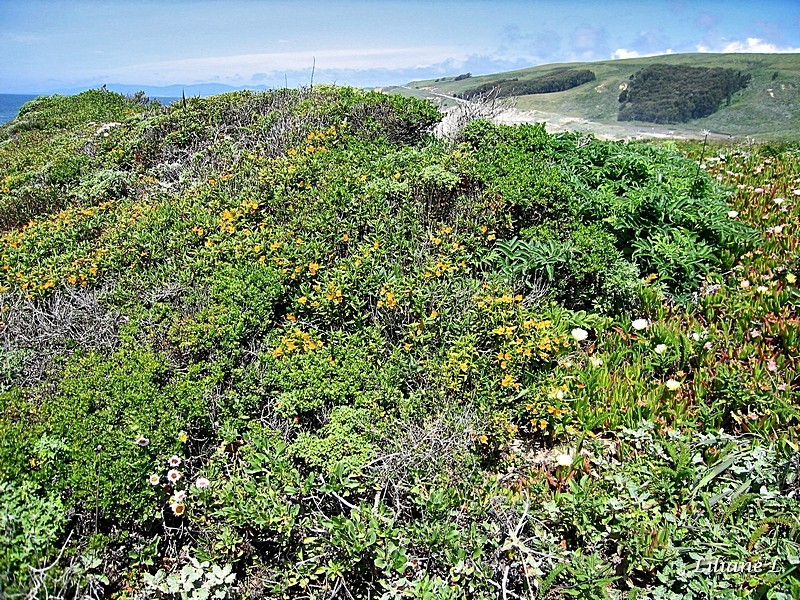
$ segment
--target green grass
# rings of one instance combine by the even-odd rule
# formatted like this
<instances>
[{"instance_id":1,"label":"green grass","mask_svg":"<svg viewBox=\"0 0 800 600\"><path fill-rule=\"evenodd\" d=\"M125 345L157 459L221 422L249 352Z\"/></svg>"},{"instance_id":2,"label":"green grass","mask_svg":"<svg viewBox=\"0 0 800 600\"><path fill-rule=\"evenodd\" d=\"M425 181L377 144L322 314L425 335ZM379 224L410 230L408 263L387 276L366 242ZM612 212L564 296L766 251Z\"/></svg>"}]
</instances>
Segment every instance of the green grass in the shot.
<instances>
[{"instance_id":1,"label":"green grass","mask_svg":"<svg viewBox=\"0 0 800 600\"><path fill-rule=\"evenodd\" d=\"M800 592L798 351L800 151L796 144L742 145L613 143L575 134L549 135L540 124L508 128L477 119L446 140L429 134L441 114L417 99L317 85L312 89L233 93L169 107L140 107L106 91L37 101L22 112L37 128L6 126L0 155L0 596L61 597L428 598L793 598ZM705 572L713 561L742 566L742 572Z\"/></svg>"},{"instance_id":2,"label":"green grass","mask_svg":"<svg viewBox=\"0 0 800 600\"><path fill-rule=\"evenodd\" d=\"M706 129L719 134L741 137L749 136L761 139L800 139L800 62L795 54L724 54L699 53L665 55L652 57L583 63L569 63L545 65L509 72L478 76L456 82L451 78L410 82L407 87L414 90L436 92L449 95L461 93L467 89L492 81L516 77L523 81L551 73L559 68L590 69L596 74L597 80L563 92L518 97L516 107L522 110L536 110L567 115L607 124L617 123L618 99L622 87L636 71L651 64L682 64L693 66L730 68L751 74L752 80L744 91L736 94L730 106L724 107L708 117L675 126L675 129L699 131ZM779 131L775 126L776 122L781 124Z\"/></svg>"}]
</instances>

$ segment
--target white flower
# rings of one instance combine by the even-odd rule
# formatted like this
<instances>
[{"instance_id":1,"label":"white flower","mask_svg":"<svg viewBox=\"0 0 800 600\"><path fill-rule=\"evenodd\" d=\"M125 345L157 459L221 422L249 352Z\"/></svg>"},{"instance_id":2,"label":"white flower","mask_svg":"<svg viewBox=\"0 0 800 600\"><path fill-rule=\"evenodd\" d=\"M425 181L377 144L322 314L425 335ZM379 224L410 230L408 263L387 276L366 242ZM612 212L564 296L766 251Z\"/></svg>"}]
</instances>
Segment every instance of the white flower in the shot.
<instances>
[{"instance_id":1,"label":"white flower","mask_svg":"<svg viewBox=\"0 0 800 600\"><path fill-rule=\"evenodd\" d=\"M774 197L773 202L779 205L781 205L784 201L785 203L785 198L780 197L779 198L775 198Z\"/></svg>"},{"instance_id":2,"label":"white flower","mask_svg":"<svg viewBox=\"0 0 800 600\"><path fill-rule=\"evenodd\" d=\"M576 328L571 331L572 337L578 341L585 341L588 337L588 332L581 328Z\"/></svg>"},{"instance_id":3,"label":"white flower","mask_svg":"<svg viewBox=\"0 0 800 600\"><path fill-rule=\"evenodd\" d=\"M180 516L184 514L185 510L185 504L181 503L172 503L171 506L173 512L176 516Z\"/></svg>"},{"instance_id":4,"label":"white flower","mask_svg":"<svg viewBox=\"0 0 800 600\"><path fill-rule=\"evenodd\" d=\"M667 349L667 348L666 344L661 343L656 346L654 350L656 353L660 355L664 353Z\"/></svg>"},{"instance_id":5,"label":"white flower","mask_svg":"<svg viewBox=\"0 0 800 600\"><path fill-rule=\"evenodd\" d=\"M749 286L751 285L749 280L745 279L740 282L740 287L744 289L751 287Z\"/></svg>"},{"instance_id":6,"label":"white flower","mask_svg":"<svg viewBox=\"0 0 800 600\"><path fill-rule=\"evenodd\" d=\"M210 486L210 482L209 479L203 477L199 477L195 482L195 486L199 489L206 489Z\"/></svg>"},{"instance_id":7,"label":"white flower","mask_svg":"<svg viewBox=\"0 0 800 600\"><path fill-rule=\"evenodd\" d=\"M738 217L739 213L739 212L735 210L731 210L727 212L727 216L730 218L734 218Z\"/></svg>"},{"instance_id":8,"label":"white flower","mask_svg":"<svg viewBox=\"0 0 800 600\"><path fill-rule=\"evenodd\" d=\"M700 333L696 332L693 332L691 335L692 339L697 342L701 341L701 337Z\"/></svg>"},{"instance_id":9,"label":"white flower","mask_svg":"<svg viewBox=\"0 0 800 600\"><path fill-rule=\"evenodd\" d=\"M176 455L174 455L168 459L169 466L174 467L178 467L181 463L181 458Z\"/></svg>"},{"instance_id":10,"label":"white flower","mask_svg":"<svg viewBox=\"0 0 800 600\"><path fill-rule=\"evenodd\" d=\"M141 447L145 447L149 445L150 441L149 439L143 436L139 436L136 440L136 444Z\"/></svg>"},{"instance_id":11,"label":"white flower","mask_svg":"<svg viewBox=\"0 0 800 600\"><path fill-rule=\"evenodd\" d=\"M766 286L761 285L756 288L756 291L760 293L764 293L768 291L770 289Z\"/></svg>"},{"instance_id":12,"label":"white flower","mask_svg":"<svg viewBox=\"0 0 800 600\"><path fill-rule=\"evenodd\" d=\"M159 484L160 483L160 479L159 475L155 474L153 474L149 476L149 483L154 486Z\"/></svg>"},{"instance_id":13,"label":"white flower","mask_svg":"<svg viewBox=\"0 0 800 600\"><path fill-rule=\"evenodd\" d=\"M601 358L597 357L592 357L590 360L592 365L595 367L599 367L603 364L603 360Z\"/></svg>"},{"instance_id":14,"label":"white flower","mask_svg":"<svg viewBox=\"0 0 800 600\"><path fill-rule=\"evenodd\" d=\"M188 493L184 490L180 490L175 493L173 497L173 502L176 503L182 503L185 498L187 494Z\"/></svg>"},{"instance_id":15,"label":"white flower","mask_svg":"<svg viewBox=\"0 0 800 600\"><path fill-rule=\"evenodd\" d=\"M674 379L670 378L665 384L668 390L673 391L677 390L681 385L682 384L678 381Z\"/></svg>"},{"instance_id":16,"label":"white flower","mask_svg":"<svg viewBox=\"0 0 800 600\"><path fill-rule=\"evenodd\" d=\"M174 483L178 481L182 476L180 472L175 469L172 469L168 471L167 475L167 479L172 483Z\"/></svg>"},{"instance_id":17,"label":"white flower","mask_svg":"<svg viewBox=\"0 0 800 600\"><path fill-rule=\"evenodd\" d=\"M640 318L632 321L631 325L635 330L640 331L646 329L650 322L646 319Z\"/></svg>"},{"instance_id":18,"label":"white flower","mask_svg":"<svg viewBox=\"0 0 800 600\"><path fill-rule=\"evenodd\" d=\"M793 195L798 196L800 196L800 189L796 189L792 190Z\"/></svg>"},{"instance_id":19,"label":"white flower","mask_svg":"<svg viewBox=\"0 0 800 600\"><path fill-rule=\"evenodd\" d=\"M573 457L569 454L565 453L561 453L556 458L556 465L564 467L568 467L572 466L573 461Z\"/></svg>"}]
</instances>

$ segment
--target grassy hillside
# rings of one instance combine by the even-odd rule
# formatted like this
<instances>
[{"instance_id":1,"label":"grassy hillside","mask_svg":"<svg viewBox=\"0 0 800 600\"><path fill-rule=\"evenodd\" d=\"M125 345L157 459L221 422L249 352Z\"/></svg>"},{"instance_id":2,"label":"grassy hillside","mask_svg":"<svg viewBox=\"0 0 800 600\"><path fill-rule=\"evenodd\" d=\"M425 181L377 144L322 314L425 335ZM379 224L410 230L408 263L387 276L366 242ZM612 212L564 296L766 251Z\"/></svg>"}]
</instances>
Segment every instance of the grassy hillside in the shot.
<instances>
[{"instance_id":1,"label":"grassy hillside","mask_svg":"<svg viewBox=\"0 0 800 600\"><path fill-rule=\"evenodd\" d=\"M632 74L644 67L655 64L680 65L729 68L750 74L752 78L747 88L734 96L732 103L706 118L695 120L681 126L736 136L750 136L766 139L800 139L800 57L796 54L678 54L621 60L544 65L521 70L469 78L457 81L452 78L411 82L408 88L452 95L480 85L504 79L517 78L522 82L553 73L562 68L591 69L597 77L596 81L562 92L518 97L516 108L565 114L603 123L616 123L619 105L617 98Z\"/></svg>"},{"instance_id":2,"label":"grassy hillside","mask_svg":"<svg viewBox=\"0 0 800 600\"><path fill-rule=\"evenodd\" d=\"M477 119L445 140L429 134L441 116L428 102L323 85L312 89L233 93L164 107L141 105L107 91L36 99L0 132L0 596L38 598L410 598L415 599L797 597L800 592L798 352L800 149L790 146L684 147L605 142L573 134L548 135L540 124L508 128Z\"/></svg>"}]
</instances>

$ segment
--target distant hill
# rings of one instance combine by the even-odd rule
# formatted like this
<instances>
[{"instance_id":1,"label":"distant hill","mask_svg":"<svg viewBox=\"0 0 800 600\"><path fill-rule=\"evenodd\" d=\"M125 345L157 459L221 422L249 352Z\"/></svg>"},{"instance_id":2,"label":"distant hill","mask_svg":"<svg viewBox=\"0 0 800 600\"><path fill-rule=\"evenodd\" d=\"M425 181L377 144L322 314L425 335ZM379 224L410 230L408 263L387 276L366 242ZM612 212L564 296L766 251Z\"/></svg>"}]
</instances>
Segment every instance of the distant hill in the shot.
<instances>
[{"instance_id":1,"label":"distant hill","mask_svg":"<svg viewBox=\"0 0 800 600\"><path fill-rule=\"evenodd\" d=\"M800 139L800 54L730 54L690 53L584 63L567 63L543 65L515 71L463 78L452 77L411 82L404 93L439 98L460 95L471 90L513 80L521 89L525 83L569 69L591 69L597 80L564 91L516 96L517 109L555 113L603 124L619 124L620 95L630 84L632 75L654 65L680 65L697 67L730 69L750 78L747 87L737 92L714 113L682 124L682 129L707 130L724 135L751 136L766 139ZM633 120L631 124L652 125L646 122Z\"/></svg>"}]
</instances>

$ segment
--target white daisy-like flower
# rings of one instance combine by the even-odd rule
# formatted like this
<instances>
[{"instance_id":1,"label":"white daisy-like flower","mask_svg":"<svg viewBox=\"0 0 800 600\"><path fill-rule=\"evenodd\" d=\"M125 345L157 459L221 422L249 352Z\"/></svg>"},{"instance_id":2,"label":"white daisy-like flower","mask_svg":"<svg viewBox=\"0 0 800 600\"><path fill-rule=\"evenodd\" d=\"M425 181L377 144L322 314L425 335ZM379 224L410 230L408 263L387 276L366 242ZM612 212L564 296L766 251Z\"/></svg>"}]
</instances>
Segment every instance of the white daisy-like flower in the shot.
<instances>
[{"instance_id":1,"label":"white daisy-like flower","mask_svg":"<svg viewBox=\"0 0 800 600\"><path fill-rule=\"evenodd\" d=\"M785 198L779 197L773 199L773 202L779 205L781 205L784 201L785 203Z\"/></svg>"},{"instance_id":2,"label":"white daisy-like flower","mask_svg":"<svg viewBox=\"0 0 800 600\"><path fill-rule=\"evenodd\" d=\"M175 467L179 466L181 463L181 458L176 455L174 455L168 459L169 466L174 468Z\"/></svg>"},{"instance_id":3,"label":"white daisy-like flower","mask_svg":"<svg viewBox=\"0 0 800 600\"><path fill-rule=\"evenodd\" d=\"M143 436L139 436L136 440L136 444L141 447L145 447L149 445L151 443L150 442L149 438Z\"/></svg>"},{"instance_id":4,"label":"white daisy-like flower","mask_svg":"<svg viewBox=\"0 0 800 600\"><path fill-rule=\"evenodd\" d=\"M210 485L210 480L206 478L202 477L199 477L195 482L195 486L199 489L207 489Z\"/></svg>"},{"instance_id":5,"label":"white daisy-like flower","mask_svg":"<svg viewBox=\"0 0 800 600\"><path fill-rule=\"evenodd\" d=\"M186 490L180 490L176 492L175 493L173 497L173 502L176 503L182 503L185 498L187 494Z\"/></svg>"},{"instance_id":6,"label":"white daisy-like flower","mask_svg":"<svg viewBox=\"0 0 800 600\"><path fill-rule=\"evenodd\" d=\"M646 329L649 325L649 320L641 318L632 321L631 325L634 330L640 331Z\"/></svg>"},{"instance_id":7,"label":"white daisy-like flower","mask_svg":"<svg viewBox=\"0 0 800 600\"><path fill-rule=\"evenodd\" d=\"M182 473L175 469L172 469L168 471L167 475L167 479L172 483L174 483L178 481L182 477Z\"/></svg>"},{"instance_id":8,"label":"white daisy-like flower","mask_svg":"<svg viewBox=\"0 0 800 600\"><path fill-rule=\"evenodd\" d=\"M730 218L734 218L738 217L739 213L739 212L735 210L731 210L727 212L727 216Z\"/></svg>"},{"instance_id":9,"label":"white daisy-like flower","mask_svg":"<svg viewBox=\"0 0 800 600\"><path fill-rule=\"evenodd\" d=\"M158 485L160 482L160 476L156 474L151 474L148 479L149 483L154 486Z\"/></svg>"},{"instance_id":10,"label":"white daisy-like flower","mask_svg":"<svg viewBox=\"0 0 800 600\"><path fill-rule=\"evenodd\" d=\"M603 364L603 360L601 358L597 357L593 357L590 359L592 366L597 367L601 366Z\"/></svg>"},{"instance_id":11,"label":"white daisy-like flower","mask_svg":"<svg viewBox=\"0 0 800 600\"><path fill-rule=\"evenodd\" d=\"M673 391L677 390L681 386L680 382L672 378L670 378L665 384L668 390Z\"/></svg>"},{"instance_id":12,"label":"white daisy-like flower","mask_svg":"<svg viewBox=\"0 0 800 600\"><path fill-rule=\"evenodd\" d=\"M181 503L174 503L170 505L173 512L176 516L180 516L184 514L185 510L185 504Z\"/></svg>"},{"instance_id":13,"label":"white daisy-like flower","mask_svg":"<svg viewBox=\"0 0 800 600\"><path fill-rule=\"evenodd\" d=\"M664 354L667 349L667 345L662 343L661 343L657 345L656 346L654 350L658 355Z\"/></svg>"},{"instance_id":14,"label":"white daisy-like flower","mask_svg":"<svg viewBox=\"0 0 800 600\"><path fill-rule=\"evenodd\" d=\"M562 453L557 456L555 460L557 465L563 467L567 467L572 466L573 462L573 458L570 454Z\"/></svg>"},{"instance_id":15,"label":"white daisy-like flower","mask_svg":"<svg viewBox=\"0 0 800 600\"><path fill-rule=\"evenodd\" d=\"M571 336L578 341L585 341L588 337L588 332L581 328L576 328L571 331Z\"/></svg>"}]
</instances>

